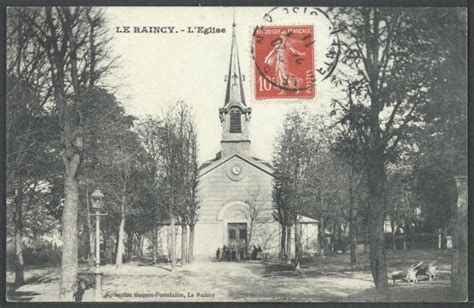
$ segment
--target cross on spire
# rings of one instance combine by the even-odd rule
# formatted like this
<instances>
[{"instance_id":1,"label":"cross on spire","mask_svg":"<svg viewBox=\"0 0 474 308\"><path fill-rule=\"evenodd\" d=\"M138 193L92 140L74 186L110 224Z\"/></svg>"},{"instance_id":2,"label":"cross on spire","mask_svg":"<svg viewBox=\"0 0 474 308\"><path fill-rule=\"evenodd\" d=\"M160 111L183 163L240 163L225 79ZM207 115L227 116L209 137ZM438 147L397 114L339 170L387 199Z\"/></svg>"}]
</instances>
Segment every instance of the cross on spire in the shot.
<instances>
[{"instance_id":1,"label":"cross on spire","mask_svg":"<svg viewBox=\"0 0 474 308\"><path fill-rule=\"evenodd\" d=\"M233 9L233 22L232 25L234 29L236 25L235 20L235 6Z\"/></svg>"}]
</instances>

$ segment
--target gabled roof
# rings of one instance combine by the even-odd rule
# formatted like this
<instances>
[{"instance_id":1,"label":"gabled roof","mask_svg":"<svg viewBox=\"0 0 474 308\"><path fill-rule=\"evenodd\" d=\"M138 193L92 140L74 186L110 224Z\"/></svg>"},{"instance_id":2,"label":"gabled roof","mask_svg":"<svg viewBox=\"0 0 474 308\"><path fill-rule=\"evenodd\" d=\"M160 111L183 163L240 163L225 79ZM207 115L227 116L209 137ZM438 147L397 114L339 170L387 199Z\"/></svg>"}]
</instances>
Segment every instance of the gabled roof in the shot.
<instances>
[{"instance_id":1,"label":"gabled roof","mask_svg":"<svg viewBox=\"0 0 474 308\"><path fill-rule=\"evenodd\" d=\"M263 164L272 169L273 169L273 165L269 162L258 158L257 157L253 157L251 158Z\"/></svg>"},{"instance_id":2,"label":"gabled roof","mask_svg":"<svg viewBox=\"0 0 474 308\"><path fill-rule=\"evenodd\" d=\"M262 160L251 157L248 157L238 154L231 155L222 159L220 157L220 151L216 156L216 158L206 162L201 165L199 169L199 177L201 177L233 158L237 157L246 162L250 164L264 172L272 176L274 171L272 167L269 163Z\"/></svg>"},{"instance_id":3,"label":"gabled roof","mask_svg":"<svg viewBox=\"0 0 474 308\"><path fill-rule=\"evenodd\" d=\"M213 163L219 160L220 158L221 160L221 151L220 151L217 153L216 154L215 158L214 158L203 163L199 166L198 170L200 171Z\"/></svg>"},{"instance_id":4,"label":"gabled roof","mask_svg":"<svg viewBox=\"0 0 474 308\"><path fill-rule=\"evenodd\" d=\"M319 223L319 220L314 218L302 215L298 215L298 223L303 224L314 224Z\"/></svg>"}]
</instances>

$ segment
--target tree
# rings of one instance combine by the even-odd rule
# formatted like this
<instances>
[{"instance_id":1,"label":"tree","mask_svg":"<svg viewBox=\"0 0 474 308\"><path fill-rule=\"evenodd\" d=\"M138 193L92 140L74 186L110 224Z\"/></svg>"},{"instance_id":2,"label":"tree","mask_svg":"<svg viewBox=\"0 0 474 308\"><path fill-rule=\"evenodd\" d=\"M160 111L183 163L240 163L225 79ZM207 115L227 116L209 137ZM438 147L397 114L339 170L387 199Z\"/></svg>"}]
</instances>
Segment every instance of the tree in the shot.
<instances>
[{"instance_id":1,"label":"tree","mask_svg":"<svg viewBox=\"0 0 474 308\"><path fill-rule=\"evenodd\" d=\"M102 42L98 42L97 37L90 33L96 27L102 26L103 15L102 11L92 8L79 7L75 8L65 7L46 7L44 8L28 8L22 9L27 13L23 17L22 21L33 35L35 40L46 54L48 60L46 67L50 76L48 80L53 91L53 99L49 101L51 109L58 120L55 124L59 132L62 148L61 155L64 167L64 204L62 220L62 230L63 248L60 291L60 300L67 301L73 301L74 288L77 278L77 228L79 193L78 173L83 156L85 130L84 119L81 108L88 89L96 83L90 81L90 77L97 81L107 69L101 71L97 68L105 63L104 57L99 55L106 55L107 46Z\"/></svg>"},{"instance_id":2,"label":"tree","mask_svg":"<svg viewBox=\"0 0 474 308\"><path fill-rule=\"evenodd\" d=\"M9 212L9 225L13 226L12 232L15 243L15 282L20 283L24 282L23 265L23 240L25 228L32 227L27 225L27 221L33 211L43 214L49 218L49 210L42 211L36 206L30 205L40 204L39 199L44 200L42 193L35 188L43 186L51 180L58 165L58 145L55 141L56 134L50 122L56 120L45 108L52 92L48 90L47 71L44 67L47 60L45 50L35 41L31 30L23 21L27 14L24 9L16 8L10 8L8 12L7 41L7 102L8 106L6 114L7 168L6 176L7 188L7 208ZM43 229L32 228L38 231L34 234L48 232L49 228Z\"/></svg>"},{"instance_id":3,"label":"tree","mask_svg":"<svg viewBox=\"0 0 474 308\"><path fill-rule=\"evenodd\" d=\"M161 126L161 119L157 117L147 117L140 120L136 125L135 129L139 137L140 142L145 151L148 158L146 164L147 172L150 176L149 188L150 194L150 199L152 203L152 209L151 214L147 217L151 217L153 221L150 224L153 230L152 238L154 247L153 259L156 263L157 256L158 234L158 230L165 221L169 219L165 205L167 201L161 183L162 170L160 169L161 151L160 145L161 139L160 134L162 133ZM128 234L132 234L129 230Z\"/></svg>"},{"instance_id":4,"label":"tree","mask_svg":"<svg viewBox=\"0 0 474 308\"><path fill-rule=\"evenodd\" d=\"M168 162L174 162L174 172L168 172L168 179L173 183L174 187L172 188L168 186L168 190L171 194L171 203L174 209L170 211L171 225L174 226L173 222L174 214L179 214L182 233L181 263L184 264L187 258L187 223L189 219L188 215L196 215L197 195L197 137L193 114L191 108L183 102L179 100L168 112L168 116L164 119L166 135L166 143L167 148L162 152L168 154ZM172 238L172 258L176 243L174 233L174 228L172 228L171 236ZM166 168L172 168L170 163ZM196 220L194 216L191 221ZM194 233L194 224L192 230Z\"/></svg>"},{"instance_id":5,"label":"tree","mask_svg":"<svg viewBox=\"0 0 474 308\"><path fill-rule=\"evenodd\" d=\"M116 145L109 147L109 155L107 159L110 166L110 175L106 177L115 202L120 205L120 222L118 236L118 240L116 256L116 266L121 266L124 249L125 223L128 210L130 203L134 202L136 198L137 186L143 181L139 180L144 178L140 172L140 162L138 157L140 148L135 135L130 131L126 129L118 137L111 140L119 140Z\"/></svg>"},{"instance_id":6,"label":"tree","mask_svg":"<svg viewBox=\"0 0 474 308\"><path fill-rule=\"evenodd\" d=\"M447 174L435 169L418 169L415 173L415 177L414 192L421 211L421 217L424 229L429 232L436 233L438 229L441 229L442 241L442 248L446 250L446 238L451 221L455 214L457 199L457 192L453 174Z\"/></svg>"},{"instance_id":7,"label":"tree","mask_svg":"<svg viewBox=\"0 0 474 308\"><path fill-rule=\"evenodd\" d=\"M304 205L304 199L303 194L306 184L305 172L310 164L315 151L318 149L316 136L308 118L304 116L301 112L294 110L286 115L283 130L277 138L274 148L273 160L274 172L274 185L273 194L274 216L277 221L282 225L282 230L286 230L286 255L289 256L290 252L290 245L291 225L295 224L295 268L299 270L301 259L301 249L297 217L301 215Z\"/></svg>"},{"instance_id":8,"label":"tree","mask_svg":"<svg viewBox=\"0 0 474 308\"><path fill-rule=\"evenodd\" d=\"M417 201L421 206L421 214L426 230L435 231L439 228L442 229L442 247L446 246L446 237L450 222L453 218L453 207L456 202L456 197L454 175L465 175L467 171L467 127L467 77L466 12L458 9L452 18L451 26L439 30L439 36L441 43L445 48L445 60L435 69L433 90L428 93L432 99L431 103L421 106L420 110L425 120L424 126L412 128L412 139L418 150L410 152L410 159L413 166L413 190Z\"/></svg>"},{"instance_id":9,"label":"tree","mask_svg":"<svg viewBox=\"0 0 474 308\"><path fill-rule=\"evenodd\" d=\"M249 249L249 246L252 242L254 234L258 234L262 229L271 219L265 212L265 205L269 202L271 197L264 193L261 186L257 185L254 189L247 191L248 198L245 202L249 207L242 209L242 213L245 218L248 222L249 229L247 233L247 237L246 248L245 252L248 253Z\"/></svg>"},{"instance_id":10,"label":"tree","mask_svg":"<svg viewBox=\"0 0 474 308\"><path fill-rule=\"evenodd\" d=\"M189 238L187 250L187 262L190 263L193 261L194 244L194 238L195 226L199 218L199 213L200 203L198 195L199 175L199 167L197 159L198 155L197 132L194 124L189 127L190 131L188 132L189 144L188 150L189 152L189 157L187 158L186 183L185 185L186 189L185 215L186 219L186 223L189 227Z\"/></svg>"},{"instance_id":11,"label":"tree","mask_svg":"<svg viewBox=\"0 0 474 308\"><path fill-rule=\"evenodd\" d=\"M349 235L351 259L351 265L357 262L356 250L357 238L357 226L361 219L366 217L364 209L366 205L367 179L364 171L362 150L357 140L355 133L351 131L348 127L339 125L333 127L334 131L330 147L337 165L341 166L341 171L343 175L338 182L347 193L347 206L343 207L341 215L343 215L349 226Z\"/></svg>"},{"instance_id":12,"label":"tree","mask_svg":"<svg viewBox=\"0 0 474 308\"><path fill-rule=\"evenodd\" d=\"M140 126L139 130L142 141L154 164L155 184L164 210L169 218L171 238L169 244L171 263L171 269L174 270L176 262L176 226L178 217L182 228L187 230L186 222L190 227L191 239L189 244L192 252L192 243L194 235L194 226L197 220L199 201L197 197L197 177L198 173L197 164L197 134L191 108L183 102L177 102L164 112L161 117L145 119ZM185 254L181 261L186 262ZM183 237L182 243L188 240ZM182 250L187 250L184 245Z\"/></svg>"},{"instance_id":13,"label":"tree","mask_svg":"<svg viewBox=\"0 0 474 308\"><path fill-rule=\"evenodd\" d=\"M387 192L386 206L387 208L387 216L390 220L392 235L392 247L394 251L396 248L396 241L395 237L398 231L403 233L403 248L406 249L406 238L407 224L413 220L414 208L409 196L411 192L410 183L411 169L409 165L400 165L395 166L391 165L387 172L387 184L389 188Z\"/></svg>"},{"instance_id":14,"label":"tree","mask_svg":"<svg viewBox=\"0 0 474 308\"><path fill-rule=\"evenodd\" d=\"M303 194L306 201L304 214L310 216L319 218L319 234L320 254L323 258L328 250L326 246L326 229L332 230L332 250L336 248L334 244L336 235L338 235L339 244L341 244L341 236L340 232L341 228L347 220L344 210L349 199L346 193L350 184L347 180L346 167L341 160L337 159L333 152L328 138L330 133L326 128L322 127L318 134L325 141L319 143L319 150L313 154L313 158L311 166L306 170L305 174L307 185Z\"/></svg>"},{"instance_id":15,"label":"tree","mask_svg":"<svg viewBox=\"0 0 474 308\"><path fill-rule=\"evenodd\" d=\"M403 147L403 140L407 138L407 130L417 122L422 122L420 115L420 107L431 101L428 94L433 88L433 75L436 69L445 59L446 46L440 44L439 31L452 22L460 22L454 18L455 10L419 9L404 10L400 9L371 7L373 8L343 8L331 10L336 20L336 25L342 45L342 56L340 64L332 79L335 85L345 89L346 98L333 100L333 114L340 114L340 123L347 125L355 132L363 153L368 182L368 218L370 249L370 266L376 289L376 297L380 299L388 299L388 286L384 247L383 229L385 213L386 185L386 167L389 162L395 160Z\"/></svg>"},{"instance_id":16,"label":"tree","mask_svg":"<svg viewBox=\"0 0 474 308\"><path fill-rule=\"evenodd\" d=\"M132 139L137 137L133 134L132 129L134 118L125 114L125 110L113 95L101 87L88 88L81 106L81 112L84 118L84 126L86 134L84 138L83 157L78 176L80 180L80 200L81 212L88 215L79 215L79 224L87 225L89 260L92 267L94 263L95 249L93 237L95 233L91 222L90 209L90 195L94 189L100 188L106 195L106 201L113 199L116 203L115 194L116 190L111 189L112 184L117 184L117 168L125 166L124 157L136 160L141 148L129 144L137 144ZM116 216L103 217L104 227L108 227L108 219ZM118 220L110 231L115 233L115 226L120 224ZM123 153L122 158L119 153ZM143 177L143 182L147 179Z\"/></svg>"}]
</instances>

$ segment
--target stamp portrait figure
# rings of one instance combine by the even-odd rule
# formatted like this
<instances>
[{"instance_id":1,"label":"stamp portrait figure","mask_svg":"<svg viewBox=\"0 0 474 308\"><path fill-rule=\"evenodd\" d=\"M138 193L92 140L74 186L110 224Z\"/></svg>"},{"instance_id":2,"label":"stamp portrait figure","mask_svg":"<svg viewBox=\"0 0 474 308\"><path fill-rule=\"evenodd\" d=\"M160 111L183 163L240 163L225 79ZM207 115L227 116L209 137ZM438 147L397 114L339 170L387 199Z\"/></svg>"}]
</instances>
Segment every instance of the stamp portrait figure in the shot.
<instances>
[{"instance_id":1,"label":"stamp portrait figure","mask_svg":"<svg viewBox=\"0 0 474 308\"><path fill-rule=\"evenodd\" d=\"M265 58L265 65L274 66L275 74L274 75L276 83L283 86L287 86L295 88L301 87L304 79L289 71L288 65L289 57L292 56L305 56L305 52L300 51L296 48L296 44L301 43L290 37L291 33L283 31L275 42L272 49ZM279 93L283 93L283 87Z\"/></svg>"}]
</instances>

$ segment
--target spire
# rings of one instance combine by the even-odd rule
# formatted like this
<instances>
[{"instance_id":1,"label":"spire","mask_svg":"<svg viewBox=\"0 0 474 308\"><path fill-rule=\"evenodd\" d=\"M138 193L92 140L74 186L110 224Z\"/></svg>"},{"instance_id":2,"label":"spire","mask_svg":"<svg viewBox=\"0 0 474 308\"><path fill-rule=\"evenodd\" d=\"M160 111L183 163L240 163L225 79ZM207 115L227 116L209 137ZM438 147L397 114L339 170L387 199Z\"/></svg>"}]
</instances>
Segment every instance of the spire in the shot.
<instances>
[{"instance_id":1,"label":"spire","mask_svg":"<svg viewBox=\"0 0 474 308\"><path fill-rule=\"evenodd\" d=\"M236 26L235 19L235 8L234 10L233 20L232 27L232 38L230 58L229 67L227 78L227 84L225 102L224 107L230 104L234 105L234 104L238 105L239 103L246 107L243 87L242 78L238 53L237 43L235 30Z\"/></svg>"}]
</instances>

